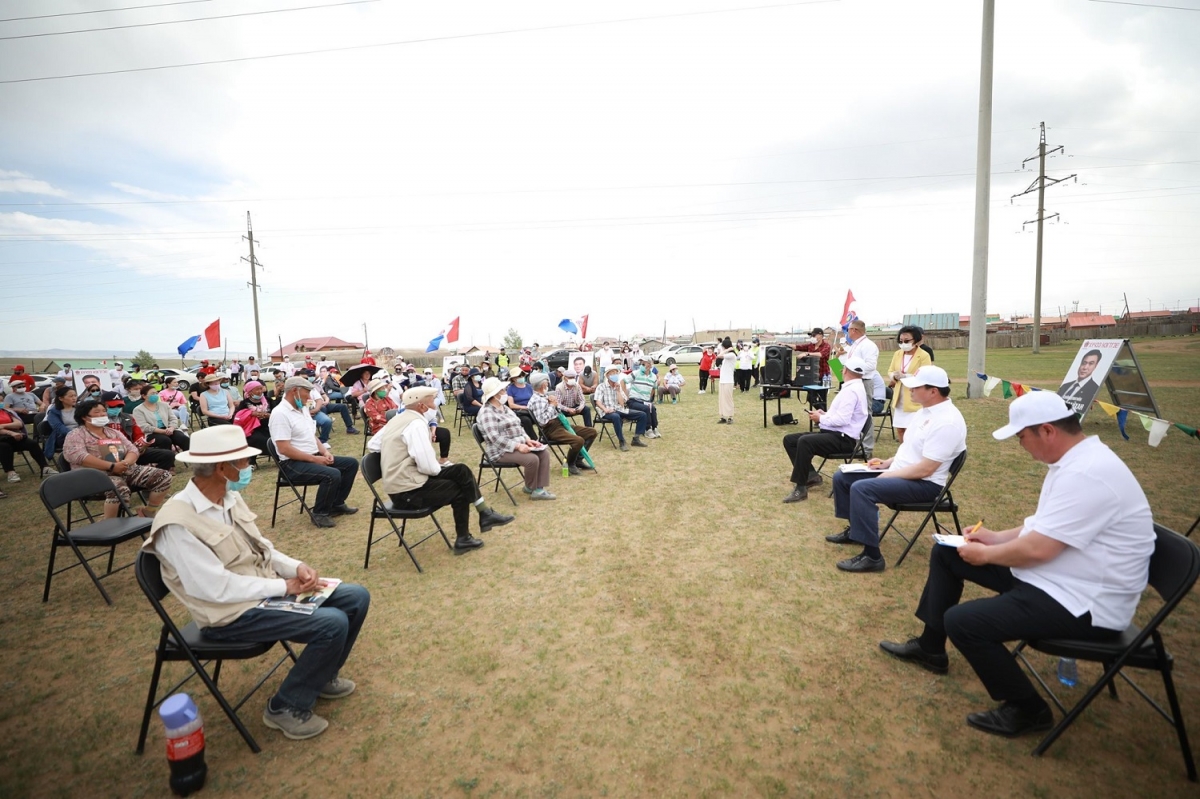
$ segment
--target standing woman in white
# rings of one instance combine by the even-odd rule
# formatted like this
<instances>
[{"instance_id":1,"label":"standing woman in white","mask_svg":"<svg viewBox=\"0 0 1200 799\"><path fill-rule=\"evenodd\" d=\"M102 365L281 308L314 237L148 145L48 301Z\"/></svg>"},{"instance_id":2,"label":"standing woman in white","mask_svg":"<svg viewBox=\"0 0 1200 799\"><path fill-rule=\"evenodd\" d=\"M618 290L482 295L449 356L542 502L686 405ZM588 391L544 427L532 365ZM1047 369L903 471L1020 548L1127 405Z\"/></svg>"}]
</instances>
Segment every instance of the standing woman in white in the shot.
<instances>
[{"instance_id":1,"label":"standing woman in white","mask_svg":"<svg viewBox=\"0 0 1200 799\"><path fill-rule=\"evenodd\" d=\"M732 424L734 412L733 392L734 386L734 375L737 357L737 353L730 338L726 336L719 346L717 358L720 363L719 392L719 402L720 424Z\"/></svg>"}]
</instances>

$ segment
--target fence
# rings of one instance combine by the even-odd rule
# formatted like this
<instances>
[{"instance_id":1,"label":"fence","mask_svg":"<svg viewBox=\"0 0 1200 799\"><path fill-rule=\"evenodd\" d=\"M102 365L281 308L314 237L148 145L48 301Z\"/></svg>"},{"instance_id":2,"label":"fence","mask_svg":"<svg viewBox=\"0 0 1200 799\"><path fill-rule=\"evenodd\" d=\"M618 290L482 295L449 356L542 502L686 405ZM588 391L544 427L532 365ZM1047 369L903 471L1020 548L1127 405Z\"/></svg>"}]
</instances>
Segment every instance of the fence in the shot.
<instances>
[{"instance_id":1,"label":"fence","mask_svg":"<svg viewBox=\"0 0 1200 799\"><path fill-rule=\"evenodd\" d=\"M1115 338L1184 336L1200 333L1200 316L1192 316L1184 321L1134 323L1097 327L1042 329L1042 342L1044 346L1088 339ZM1030 329L1015 331L995 331L987 333L986 348L1032 348L1034 332ZM925 331L925 342L935 350L964 349L969 346L969 334L964 331L934 331ZM882 338L873 336L872 340L878 345L881 351L891 351L897 348L896 337Z\"/></svg>"}]
</instances>

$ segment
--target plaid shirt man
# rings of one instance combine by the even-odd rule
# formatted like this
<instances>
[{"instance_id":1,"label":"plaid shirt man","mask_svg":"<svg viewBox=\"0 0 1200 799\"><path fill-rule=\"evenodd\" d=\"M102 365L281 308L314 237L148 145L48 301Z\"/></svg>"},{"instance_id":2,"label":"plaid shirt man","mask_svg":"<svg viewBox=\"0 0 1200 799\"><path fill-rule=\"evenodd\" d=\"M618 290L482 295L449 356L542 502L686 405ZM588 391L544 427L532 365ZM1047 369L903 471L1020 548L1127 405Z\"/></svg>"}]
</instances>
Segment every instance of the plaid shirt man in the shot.
<instances>
[{"instance_id":1,"label":"plaid shirt man","mask_svg":"<svg viewBox=\"0 0 1200 799\"><path fill-rule=\"evenodd\" d=\"M476 424L483 436L485 453L489 459L496 459L515 450L517 445L527 441L527 437L518 417L511 409L503 406L499 407L489 402L485 404L478 414Z\"/></svg>"},{"instance_id":2,"label":"plaid shirt man","mask_svg":"<svg viewBox=\"0 0 1200 799\"><path fill-rule=\"evenodd\" d=\"M582 390L577 383L573 386L567 386L565 380L558 385L556 392L560 408L565 411L578 411L583 409L584 405L584 396Z\"/></svg>"},{"instance_id":3,"label":"plaid shirt man","mask_svg":"<svg viewBox=\"0 0 1200 799\"><path fill-rule=\"evenodd\" d=\"M458 397L466 387L468 382L468 377L460 373L455 373L451 381L451 389L454 396Z\"/></svg>"},{"instance_id":4,"label":"plaid shirt man","mask_svg":"<svg viewBox=\"0 0 1200 799\"><path fill-rule=\"evenodd\" d=\"M610 411L617 410L624 410L626 407L626 396L620 384L615 385L606 379L601 382L594 395L594 399L598 406L602 406Z\"/></svg>"},{"instance_id":5,"label":"plaid shirt man","mask_svg":"<svg viewBox=\"0 0 1200 799\"><path fill-rule=\"evenodd\" d=\"M551 405L548 399L548 395L535 391L528 402L526 407L532 415L539 426L543 428L552 420L557 420L559 412L557 408Z\"/></svg>"}]
</instances>

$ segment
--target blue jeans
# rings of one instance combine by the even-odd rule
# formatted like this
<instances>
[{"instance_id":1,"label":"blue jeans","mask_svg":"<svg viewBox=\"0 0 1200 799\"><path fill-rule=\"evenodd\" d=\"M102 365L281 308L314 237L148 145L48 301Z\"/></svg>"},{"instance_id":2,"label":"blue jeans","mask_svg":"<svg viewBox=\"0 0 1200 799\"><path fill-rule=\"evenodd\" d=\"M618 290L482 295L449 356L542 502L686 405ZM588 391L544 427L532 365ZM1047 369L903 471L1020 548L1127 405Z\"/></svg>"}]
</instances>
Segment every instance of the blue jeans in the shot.
<instances>
[{"instance_id":1,"label":"blue jeans","mask_svg":"<svg viewBox=\"0 0 1200 799\"><path fill-rule=\"evenodd\" d=\"M850 520L850 539L865 546L878 547L880 538L878 504L889 504L915 502L932 502L941 491L942 486L930 481L880 477L867 472L855 472L849 473L837 471L833 479L835 518Z\"/></svg>"},{"instance_id":2,"label":"blue jeans","mask_svg":"<svg viewBox=\"0 0 1200 799\"><path fill-rule=\"evenodd\" d=\"M317 497L311 508L314 514L328 514L333 507L344 504L351 490L358 471L359 463L357 459L343 456L335 456L333 466L326 466L321 464L291 460L281 461L280 466L295 483L307 482L318 485Z\"/></svg>"},{"instance_id":3,"label":"blue jeans","mask_svg":"<svg viewBox=\"0 0 1200 799\"><path fill-rule=\"evenodd\" d=\"M340 403L327 403L320 412L328 417L336 413L340 413L343 421L348 430L353 427L352 419L347 405Z\"/></svg>"},{"instance_id":4,"label":"blue jeans","mask_svg":"<svg viewBox=\"0 0 1200 799\"><path fill-rule=\"evenodd\" d=\"M341 583L311 616L275 610L252 608L226 626L205 628L204 635L215 640L265 642L284 640L306 645L275 695L279 701L293 708L310 711L314 706L321 688L337 676L349 656L369 609L370 595L366 588L352 583Z\"/></svg>"},{"instance_id":5,"label":"blue jeans","mask_svg":"<svg viewBox=\"0 0 1200 799\"><path fill-rule=\"evenodd\" d=\"M644 432L646 427L657 430L658 426L657 408L653 403L649 403L639 399L630 398L627 403L628 407L631 411L637 411L643 414L646 419L646 423L639 435Z\"/></svg>"},{"instance_id":6,"label":"blue jeans","mask_svg":"<svg viewBox=\"0 0 1200 799\"><path fill-rule=\"evenodd\" d=\"M317 430L319 440L323 443L327 443L331 433L333 424L332 418L322 411L317 411L313 417Z\"/></svg>"},{"instance_id":7,"label":"blue jeans","mask_svg":"<svg viewBox=\"0 0 1200 799\"><path fill-rule=\"evenodd\" d=\"M612 428L618 440L621 444L625 444L623 425L628 420L633 420L636 422L635 435L639 436L645 433L646 429L646 414L631 409L628 414L611 413L601 415L602 418L608 421L612 424Z\"/></svg>"}]
</instances>

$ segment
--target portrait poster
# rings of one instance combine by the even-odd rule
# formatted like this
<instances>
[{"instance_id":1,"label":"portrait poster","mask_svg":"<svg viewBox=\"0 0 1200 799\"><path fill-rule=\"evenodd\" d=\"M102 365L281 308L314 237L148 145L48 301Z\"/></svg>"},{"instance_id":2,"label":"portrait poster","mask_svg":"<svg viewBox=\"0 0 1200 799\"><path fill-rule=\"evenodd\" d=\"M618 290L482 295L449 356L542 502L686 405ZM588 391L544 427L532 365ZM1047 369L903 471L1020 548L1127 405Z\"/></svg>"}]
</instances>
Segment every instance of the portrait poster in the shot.
<instances>
[{"instance_id":1,"label":"portrait poster","mask_svg":"<svg viewBox=\"0 0 1200 799\"><path fill-rule=\"evenodd\" d=\"M1082 419L1096 398L1101 386L1105 384L1106 379L1124 343L1124 339L1096 339L1083 342L1057 392Z\"/></svg>"},{"instance_id":2,"label":"portrait poster","mask_svg":"<svg viewBox=\"0 0 1200 799\"><path fill-rule=\"evenodd\" d=\"M452 373L456 368L466 362L465 356L459 355L452 355L442 357L443 364L441 377L444 379L448 375Z\"/></svg>"},{"instance_id":3,"label":"portrait poster","mask_svg":"<svg viewBox=\"0 0 1200 799\"><path fill-rule=\"evenodd\" d=\"M113 390L113 382L106 367L99 369L73 369L74 388L81 397L85 386L83 381L86 376L94 376L99 379L102 391L109 391Z\"/></svg>"},{"instance_id":4,"label":"portrait poster","mask_svg":"<svg viewBox=\"0 0 1200 799\"><path fill-rule=\"evenodd\" d=\"M572 351L568 353L567 370L574 370L577 374L581 374L585 366L591 366L595 367L594 357L595 353L588 351ZM578 364L582 360L582 367Z\"/></svg>"}]
</instances>

